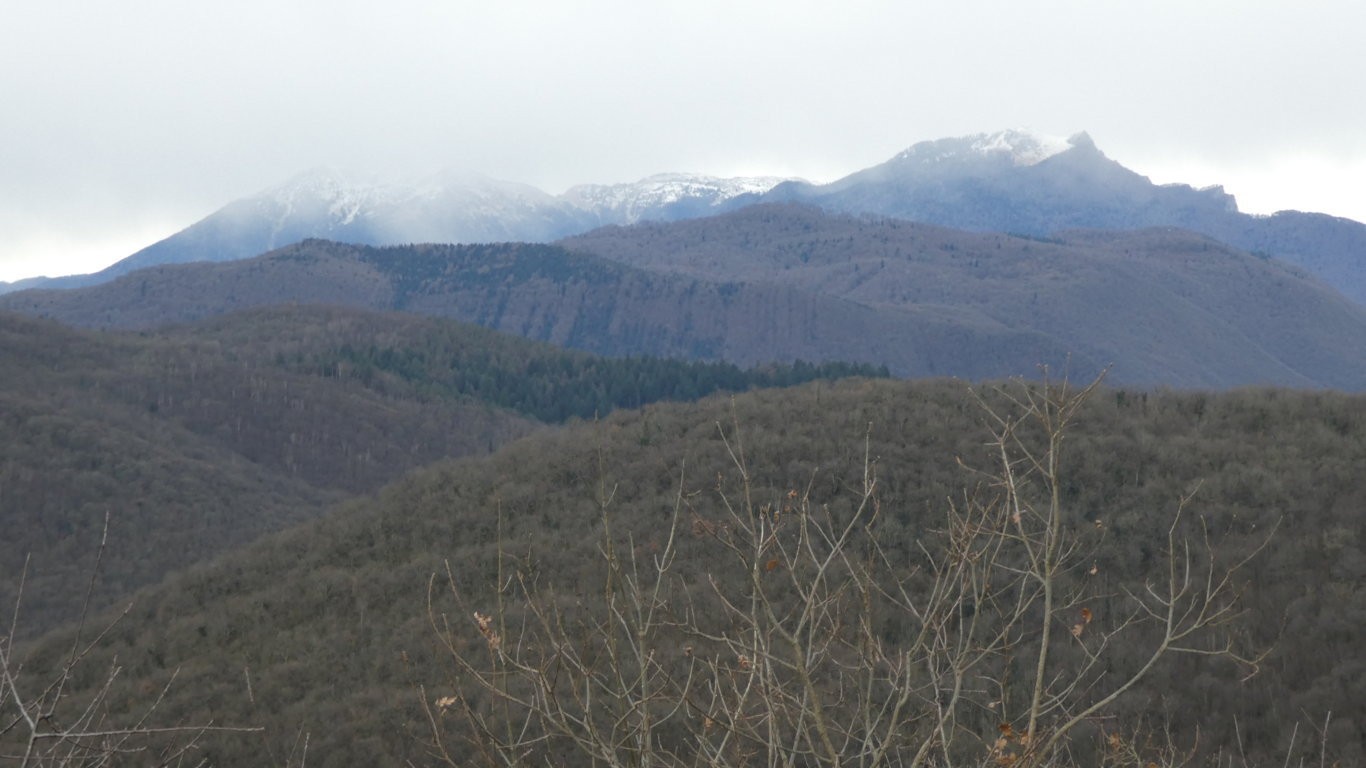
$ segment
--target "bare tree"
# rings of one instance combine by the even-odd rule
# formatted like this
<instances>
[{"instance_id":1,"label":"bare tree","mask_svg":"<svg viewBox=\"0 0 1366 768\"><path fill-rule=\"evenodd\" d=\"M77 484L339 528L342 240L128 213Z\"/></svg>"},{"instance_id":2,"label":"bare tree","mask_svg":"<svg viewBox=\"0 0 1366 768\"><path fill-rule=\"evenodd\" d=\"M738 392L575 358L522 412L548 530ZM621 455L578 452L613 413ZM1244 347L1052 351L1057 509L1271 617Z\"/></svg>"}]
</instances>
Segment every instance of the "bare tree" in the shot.
<instances>
[{"instance_id":1,"label":"bare tree","mask_svg":"<svg viewBox=\"0 0 1366 768\"><path fill-rule=\"evenodd\" d=\"M85 636L87 616L107 540L110 516L106 513L102 535L80 617L72 636L70 647L52 673L39 677L27 673L18 658L15 648L27 563L23 572L7 634L0 637L0 764L28 767L91 767L130 763L147 766L203 764L194 757L201 736L212 731L255 732L263 729L198 725L157 726L155 716L176 675L151 696L132 723L110 721L107 704L122 669L115 661L87 692L78 696L72 693L91 653L98 648L118 621L128 613L128 607L92 637Z\"/></svg>"},{"instance_id":2,"label":"bare tree","mask_svg":"<svg viewBox=\"0 0 1366 768\"><path fill-rule=\"evenodd\" d=\"M1139 589L1104 592L1093 552L1104 531L1064 510L1064 442L1080 409L1101 383L1081 387L1053 381L1012 387L979 399L991 433L992 466L968 471L976 483L946 505L942 527L895 553L879 535L880 503L876 461L865 444L862 480L848 504L815 504L811 487L766 493L749 468L738 423L721 429L733 471L709 493L688 493L682 475L665 543L652 553L613 530L613 489L599 485L601 579L591 594L547 584L500 549L491 604L475 605L476 585L460 585L449 569L429 586L429 618L454 666L456 685L450 691L422 692L437 757L450 764L660 766L925 766L984 765L1029 767L1075 764L1078 733L1089 732L1096 764L1129 765L1138 759L1139 742L1119 724L1097 730L1095 725L1165 657L1185 653L1229 657L1254 674L1260 657L1239 652L1223 629L1236 615L1236 576L1246 560L1222 563L1202 526L1191 525L1190 498L1175 501L1161 570ZM679 556L681 546L699 537L709 545L705 558ZM1147 758L1179 763L1181 751L1163 747ZM1121 645L1145 649L1136 662L1115 652ZM454 615L439 607L449 598Z\"/></svg>"}]
</instances>

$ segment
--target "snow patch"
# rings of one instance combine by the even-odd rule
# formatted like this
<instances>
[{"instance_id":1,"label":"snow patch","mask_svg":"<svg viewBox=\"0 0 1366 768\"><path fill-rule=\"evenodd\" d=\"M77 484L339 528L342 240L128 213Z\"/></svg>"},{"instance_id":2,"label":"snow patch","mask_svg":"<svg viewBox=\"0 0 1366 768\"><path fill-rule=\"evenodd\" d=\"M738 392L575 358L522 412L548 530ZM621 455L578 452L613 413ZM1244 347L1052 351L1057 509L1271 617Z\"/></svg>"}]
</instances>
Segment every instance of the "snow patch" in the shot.
<instances>
[{"instance_id":1,"label":"snow patch","mask_svg":"<svg viewBox=\"0 0 1366 768\"><path fill-rule=\"evenodd\" d=\"M985 133L957 138L943 139L918 143L898 155L896 159L926 164L934 164L983 158L1005 157L1016 167L1032 166L1090 140L1083 132L1068 139L1020 130L1004 130L993 133Z\"/></svg>"},{"instance_id":2,"label":"snow patch","mask_svg":"<svg viewBox=\"0 0 1366 768\"><path fill-rule=\"evenodd\" d=\"M556 197L528 185L456 170L443 170L424 177L394 182L361 182L333 168L312 169L257 195L256 200L281 232L306 221L315 233L336 233L351 226L397 230L412 228L429 237L442 237L476 221L486 237L498 234L516 235L518 222L549 222L576 217L597 223L627 224L664 215L669 207L680 203L695 211L716 208L739 195L760 194L789 179L778 177L747 177L725 178L697 174L663 173L630 183L606 185L580 185Z\"/></svg>"},{"instance_id":3,"label":"snow patch","mask_svg":"<svg viewBox=\"0 0 1366 768\"><path fill-rule=\"evenodd\" d=\"M1059 137L1047 136L1014 130L1009 130L978 136L972 146L973 151L983 155L1000 154L1009 155L1016 166L1031 166L1069 149L1072 145L1069 140Z\"/></svg>"},{"instance_id":4,"label":"snow patch","mask_svg":"<svg viewBox=\"0 0 1366 768\"><path fill-rule=\"evenodd\" d=\"M326 206L329 220L341 225L347 225L385 194L383 186L354 182L335 168L318 168L303 173L278 186L266 191L263 196L279 205L287 218L297 209L305 209L319 205Z\"/></svg>"},{"instance_id":5,"label":"snow patch","mask_svg":"<svg viewBox=\"0 0 1366 768\"><path fill-rule=\"evenodd\" d=\"M724 178L696 174L676 173L665 173L651 176L636 182L608 185L580 185L567 190L562 198L571 204L588 211L617 214L626 223L633 223L663 207L690 200L716 207L735 197L746 194L761 194L790 179L778 177L746 177Z\"/></svg>"}]
</instances>

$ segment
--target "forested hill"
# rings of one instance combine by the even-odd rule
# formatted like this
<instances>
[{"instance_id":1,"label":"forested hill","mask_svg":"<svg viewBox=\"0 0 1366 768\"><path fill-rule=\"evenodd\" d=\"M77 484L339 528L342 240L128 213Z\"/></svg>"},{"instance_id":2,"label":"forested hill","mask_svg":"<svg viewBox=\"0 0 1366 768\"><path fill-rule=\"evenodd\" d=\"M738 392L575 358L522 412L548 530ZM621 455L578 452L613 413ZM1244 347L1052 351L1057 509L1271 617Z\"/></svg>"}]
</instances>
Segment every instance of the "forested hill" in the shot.
<instances>
[{"instance_id":1,"label":"forested hill","mask_svg":"<svg viewBox=\"0 0 1366 768\"><path fill-rule=\"evenodd\" d=\"M111 700L133 703L180 671L158 714L172 722L265 725L267 734L206 736L200 754L214 764L241 764L284 754L307 736L309 760L338 767L433 760L431 722L424 710L469 681L439 653L427 606L429 579L450 569L468 602L437 595L436 614L472 653L488 654L470 612L496 613L503 604L486 587L499 578L569 591L562 620L570 631L591 631L581 608L596 594L605 498L619 555L643 570L664 550L671 510L683 503L676 570L688 590L668 593L693 617L722 616L707 576L720 573L730 524L723 493L777 520L796 504L844 517L856 504L870 458L878 480L875 532L897 573L922 563L918 542L934 548L947 506L994 493L972 469L993 461L979 396L1007 413L1015 407L988 387L978 396L961 383L860 380L646 408L515 442L492 456L428 468L335 515L264 540L147 591L89 664L100 670L115 650L132 648ZM1359 469L1366 464L1366 405L1361 396L1251 389L1219 395L1101 390L1078 415L1063 445L1061 500L1068 530L1082 546L1076 578L1093 580L1102 597L1086 604L1083 629L1111 676L1144 662L1143 643L1095 645L1125 621L1124 595L1167 583L1163 555L1173 514L1186 496L1184 532L1198 553L1206 530L1223 563L1235 563L1281 526L1234 587L1244 595L1235 641L1272 650L1251 679L1240 666L1199 655L1169 657L1100 724L1126 742L1136 730L1168 730L1175 743L1267 765L1317 754L1320 738L1303 738L1332 712L1325 743L1340 765L1361 764L1365 712L1358 640L1366 629L1366 559L1359 521L1366 502ZM995 739L1000 715L986 711L985 702L960 728L984 728L987 746ZM876 637L888 649L905 639L892 616ZM1059 652L1058 664L1082 664L1086 659L1073 649ZM784 579L781 566L765 565L758 578ZM501 537L510 553L500 567L492 549ZM455 728L458 710L439 717L439 728ZM692 645L660 645L683 658ZM452 755L472 746L451 736ZM55 653L70 645L59 636L49 641Z\"/></svg>"},{"instance_id":2,"label":"forested hill","mask_svg":"<svg viewBox=\"0 0 1366 768\"><path fill-rule=\"evenodd\" d=\"M901 221L829 214L808 206L762 205L707 219L601 230L554 246L512 243L470 246L426 245L380 248L308 241L247 261L162 267L137 272L100 286L63 292L27 291L0 296L0 307L88 327L149 328L280 302L327 303L449 317L555 344L612 356L648 355L756 364L804 359L885 365L895 376L956 376L971 379L1031 375L1042 362L1086 377L1113 363L1112 380L1126 385L1216 388L1262 384L1366 391L1366 309L1286 263L1233 249L1203 236L1175 229L1063 232L1046 239L966 232Z\"/></svg>"},{"instance_id":3,"label":"forested hill","mask_svg":"<svg viewBox=\"0 0 1366 768\"><path fill-rule=\"evenodd\" d=\"M23 601L25 631L35 632L79 611L106 512L110 518L110 538L95 603L100 606L178 569L320 513L349 495L370 492L414 468L444 458L485 453L548 422L601 414L654 401L849 375L885 375L885 370L836 364L785 366L747 372L726 364L699 364L648 359L606 360L443 319L335 308L294 306L262 309L154 332L116 333L75 330L53 323L0 312L0 529L6 531L0 550L0 605L11 605L26 556L33 555Z\"/></svg>"},{"instance_id":4,"label":"forested hill","mask_svg":"<svg viewBox=\"0 0 1366 768\"><path fill-rule=\"evenodd\" d=\"M706 219L604 228L560 242L565 247L647 270L706 280L727 279L777 285L843 299L879 309L938 309L961 324L1029 329L1088 359L1114 362L1113 380L1138 385L1222 387L1261 383L1366 390L1366 308L1345 298L1296 267L1232 248L1200 234L1171 228L1124 231L1063 231L1046 238L963 231L889 218L830 214L806 205L761 205Z\"/></svg>"},{"instance_id":5,"label":"forested hill","mask_svg":"<svg viewBox=\"0 0 1366 768\"><path fill-rule=\"evenodd\" d=\"M0 308L51 318L83 327L138 329L190 321L250 307L286 303L320 303L448 317L554 344L611 356L642 355L724 361L745 366L800 360L816 362L843 361L887 367L894 375L986 377L1030 374L1041 363L1063 364L1070 352L1061 343L1026 326L962 317L950 306L882 308L771 283L709 280L652 272L553 246L514 243L470 246L429 245L377 248L311 240L249 260L217 264L191 264L142 270L104 285L67 291L28 291L0 296ZM1082 374L1099 372L1105 362L1078 351L1071 355L1073 369Z\"/></svg>"},{"instance_id":6,"label":"forested hill","mask_svg":"<svg viewBox=\"0 0 1366 768\"><path fill-rule=\"evenodd\" d=\"M654 357L607 358L532 341L462 322L398 313L375 313L328 306L277 306L162 330L158 335L176 339L208 339L258 363L296 372L353 381L384 395L416 400L472 400L505 408L550 424L573 418L591 419L620 408L632 408L663 400L691 400L719 391L739 392L757 388L784 387L819 379L890 376L886 367L839 362L811 363L799 360L744 369L724 362L696 362Z\"/></svg>"}]
</instances>

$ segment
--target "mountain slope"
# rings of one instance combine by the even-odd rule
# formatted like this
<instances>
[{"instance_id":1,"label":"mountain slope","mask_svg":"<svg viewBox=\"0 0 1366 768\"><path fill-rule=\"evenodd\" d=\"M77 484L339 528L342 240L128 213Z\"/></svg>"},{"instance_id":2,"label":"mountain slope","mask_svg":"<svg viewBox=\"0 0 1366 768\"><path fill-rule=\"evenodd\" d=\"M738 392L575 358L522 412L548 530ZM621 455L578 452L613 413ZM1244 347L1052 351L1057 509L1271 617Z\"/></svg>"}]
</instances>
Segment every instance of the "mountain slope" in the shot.
<instances>
[{"instance_id":1,"label":"mountain slope","mask_svg":"<svg viewBox=\"0 0 1366 768\"><path fill-rule=\"evenodd\" d=\"M710 214L735 197L763 192L783 180L775 178L720 178L690 174L663 174L627 184L578 186L556 197L528 185L497 180L476 174L448 171L409 181L386 183L356 181L337 170L313 169L250 197L233 202L196 223L96 273L55 278L33 278L0 285L0 293L32 288L63 289L99 284L148 266L205 261L228 261L248 258L307 239L320 238L356 244L542 242L607 224L623 224L650 219L668 220Z\"/></svg>"},{"instance_id":2,"label":"mountain slope","mask_svg":"<svg viewBox=\"0 0 1366 768\"><path fill-rule=\"evenodd\" d=\"M146 328L281 302L328 303L449 317L563 346L610 355L645 354L750 364L798 359L886 365L895 375L988 377L1033 373L1040 362L1086 374L1113 362L1115 381L1143 386L1230 387L1252 383L1366 389L1366 310L1281 262L1239 252L1199 235L1171 230L1063 233L1049 240L957 231L897 220L834 216L806 206L754 206L713 218L603 230L563 242L566 248L523 244L375 248L310 241L252 260L148 269L101 286L73 291L31 291L0 297L0 307L93 327Z\"/></svg>"},{"instance_id":3,"label":"mountain slope","mask_svg":"<svg viewBox=\"0 0 1366 768\"><path fill-rule=\"evenodd\" d=\"M1282 212L1269 217L1241 214L1233 197L1217 186L1198 190L1182 184L1158 185L1105 156L1084 132L1063 142L1014 131L996 133L918 143L886 162L825 185L786 183L762 195L736 201L809 202L830 211L884 215L962 229L1044 236L1072 228L1123 229L1176 226L1198 232L1245 250L1265 252L1305 269L1358 303L1366 306L1366 224L1317 214Z\"/></svg>"},{"instance_id":4,"label":"mountain slope","mask_svg":"<svg viewBox=\"0 0 1366 768\"><path fill-rule=\"evenodd\" d=\"M761 194L779 184L791 180L773 177L739 178L722 178L689 174L667 173L651 176L637 182L611 185L588 184L575 186L565 192L561 198L581 209L594 213L601 224L632 224L648 220L668 221L712 215L731 206L734 199Z\"/></svg>"},{"instance_id":5,"label":"mountain slope","mask_svg":"<svg viewBox=\"0 0 1366 768\"><path fill-rule=\"evenodd\" d=\"M565 247L650 270L704 279L726 279L778 285L824 294L878 308L938 310L965 323L994 324L1041 333L1087 359L1114 362L1116 380L1134 384L1225 387L1254 382L1366 389L1366 311L1284 263L1243 253L1202 236L1176 230L1065 232L1047 240L958 231L897 220L830 216L810 207L756 206L715 218L600 230L563 241Z\"/></svg>"},{"instance_id":6,"label":"mountain slope","mask_svg":"<svg viewBox=\"0 0 1366 768\"><path fill-rule=\"evenodd\" d=\"M74 615L80 606L106 513L110 518L109 546L94 604L98 607L181 568L313 516L351 493L371 491L410 468L442 458L482 452L531 430L535 421L476 402L429 401L381 394L356 382L292 371L225 341L237 330L258 325L254 317L234 317L223 333L193 336L95 334L8 314L0 314L0 422L0 527L7 531L0 549L0 604L13 605L13 586L27 556L32 556L24 599L25 630L32 632ZM290 344L282 334L271 351L327 348L317 332L310 342ZM295 312L291 323L298 339L318 325L314 316Z\"/></svg>"},{"instance_id":7,"label":"mountain slope","mask_svg":"<svg viewBox=\"0 0 1366 768\"><path fill-rule=\"evenodd\" d=\"M606 360L447 320L323 307L293 306L237 313L198 324L136 334L90 333L0 312L0 531L0 605L13 606L14 590L27 556L32 556L24 595L22 628L34 634L78 612L106 513L110 516L110 537L94 606L101 607L167 574L319 513L344 497L368 493L414 468L442 459L485 453L548 422L582 419L663 399L688 399L715 392L880 372L848 366L777 367L760 371L650 359Z\"/></svg>"},{"instance_id":8,"label":"mountain slope","mask_svg":"<svg viewBox=\"0 0 1366 768\"><path fill-rule=\"evenodd\" d=\"M0 297L0 307L88 327L145 328L203 318L244 308L285 302L326 303L448 317L550 343L608 355L649 355L725 361L743 365L793 361L839 361L885 365L896 375L956 375L976 378L1030 373L1039 362L1062 363L1069 351L1055 340L1026 327L1014 327L980 316L966 316L947 306L876 307L781 285L695 278L651 272L552 246L520 244L375 248L311 240L256 259L228 263L179 265L144 270L104 285L69 291L32 291ZM1079 352L1073 359L1078 371L1096 371L1102 365Z\"/></svg>"},{"instance_id":9,"label":"mountain slope","mask_svg":"<svg viewBox=\"0 0 1366 768\"><path fill-rule=\"evenodd\" d=\"M461 675L435 655L427 602L431 575L453 573L470 604L435 595L437 616L472 644L481 642L469 612L495 613L501 604L488 586L500 573L493 549L500 540L510 553L501 571L588 599L602 522L600 494L609 487L613 532L623 551L648 559L679 496L686 504L676 572L697 585L688 608L707 609L720 541L708 533L708 522L727 519L720 493L736 490L735 448L740 445L756 503L780 509L792 488L811 495L812 508L845 515L862 485L865 456L876 457L880 534L897 569L915 567L913 542L932 537L946 504L978 481L964 467L990 463L978 397L1005 404L989 387L976 394L953 382L861 382L655 407L520 440L491 457L428 468L388 488L379 496L186 573L141 595L135 611L90 661L97 670L120 649L133 648L113 700L137 700L137 685L155 692L175 668L181 670L160 714L174 722L261 723L275 754L308 733L310 758L328 766L421 763L431 734L417 697L432 702L461 683ZM1087 557L1109 592L1139 591L1160 565L1170 512L1198 486L1187 513L1200 516L1226 557L1240 558L1282 517L1287 521L1271 547L1253 560L1241 631L1258 642L1281 638L1258 676L1246 681L1233 669L1197 656L1167 661L1118 713L1115 728L1136 728L1174 710L1173 737L1206 749L1233 744L1236 717L1250 761L1281 763L1294 723L1333 711L1329 748L1350 765L1360 746L1362 672L1355 643L1366 621L1360 609L1364 558L1357 519L1363 494L1355 472L1366 458L1366 410L1359 395L1273 391L1145 394L1104 389L1080 414L1064 445L1065 513L1087 538ZM214 764L241 764L266 751L256 736L206 737L202 754ZM1136 648L1106 647L1106 664L1132 664ZM59 637L30 662L35 668L68 646ZM1124 613L1104 601L1095 607L1101 623ZM567 626L582 617L571 600L565 604ZM731 442L722 442L716 424L726 424ZM981 724L995 738L995 715Z\"/></svg>"}]
</instances>

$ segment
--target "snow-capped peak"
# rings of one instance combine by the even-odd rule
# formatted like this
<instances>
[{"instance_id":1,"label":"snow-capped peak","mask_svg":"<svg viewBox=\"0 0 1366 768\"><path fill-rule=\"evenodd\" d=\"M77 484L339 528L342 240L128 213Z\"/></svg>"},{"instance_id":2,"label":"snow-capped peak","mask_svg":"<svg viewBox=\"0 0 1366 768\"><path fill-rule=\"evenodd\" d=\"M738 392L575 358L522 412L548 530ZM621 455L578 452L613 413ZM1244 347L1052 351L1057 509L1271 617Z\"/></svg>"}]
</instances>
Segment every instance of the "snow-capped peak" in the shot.
<instances>
[{"instance_id":1,"label":"snow-capped peak","mask_svg":"<svg viewBox=\"0 0 1366 768\"><path fill-rule=\"evenodd\" d=\"M275 201L288 212L302 206L321 204L327 206L329 216L337 223L348 224L364 209L373 202L380 189L375 185L354 181L346 174L334 168L318 167L301 173L285 182L262 193L262 197Z\"/></svg>"},{"instance_id":2,"label":"snow-capped peak","mask_svg":"<svg viewBox=\"0 0 1366 768\"><path fill-rule=\"evenodd\" d=\"M1051 136L1020 130L1004 130L993 133L984 133L963 137L937 140L917 143L897 156L897 160L908 160L929 164L976 158L1007 158L1012 165L1019 167L1032 166L1074 147L1090 144L1090 138L1083 132L1068 138Z\"/></svg>"},{"instance_id":3,"label":"snow-capped peak","mask_svg":"<svg viewBox=\"0 0 1366 768\"><path fill-rule=\"evenodd\" d=\"M627 223L632 223L667 206L684 201L697 201L713 207L718 206L735 197L746 194L762 194L788 179L777 177L743 177L725 178L698 174L678 173L663 173L650 176L635 182L605 185L591 184L575 186L564 193L563 199L581 209L618 214Z\"/></svg>"},{"instance_id":4,"label":"snow-capped peak","mask_svg":"<svg viewBox=\"0 0 1366 768\"><path fill-rule=\"evenodd\" d=\"M978 136L972 146L973 151L984 155L1001 154L1009 155L1016 166L1034 165L1071 148L1070 141L1059 137L1046 136L1015 130L1008 130Z\"/></svg>"}]
</instances>

